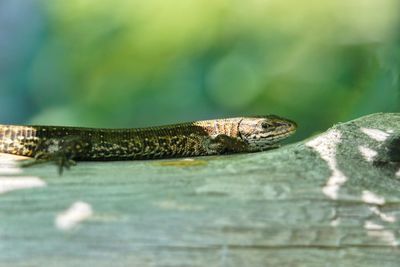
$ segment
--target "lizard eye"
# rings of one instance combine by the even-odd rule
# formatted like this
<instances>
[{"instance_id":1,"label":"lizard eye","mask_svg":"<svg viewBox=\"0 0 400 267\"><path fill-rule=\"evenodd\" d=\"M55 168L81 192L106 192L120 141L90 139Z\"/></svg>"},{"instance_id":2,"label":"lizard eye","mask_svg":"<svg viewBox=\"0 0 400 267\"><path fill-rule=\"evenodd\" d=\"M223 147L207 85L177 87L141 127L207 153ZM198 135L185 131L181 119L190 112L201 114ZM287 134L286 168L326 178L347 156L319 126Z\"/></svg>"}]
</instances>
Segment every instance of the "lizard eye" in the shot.
<instances>
[{"instance_id":1,"label":"lizard eye","mask_svg":"<svg viewBox=\"0 0 400 267\"><path fill-rule=\"evenodd\" d=\"M267 129L273 127L273 125L271 123L267 122L262 122L261 126L262 126L263 129Z\"/></svg>"}]
</instances>

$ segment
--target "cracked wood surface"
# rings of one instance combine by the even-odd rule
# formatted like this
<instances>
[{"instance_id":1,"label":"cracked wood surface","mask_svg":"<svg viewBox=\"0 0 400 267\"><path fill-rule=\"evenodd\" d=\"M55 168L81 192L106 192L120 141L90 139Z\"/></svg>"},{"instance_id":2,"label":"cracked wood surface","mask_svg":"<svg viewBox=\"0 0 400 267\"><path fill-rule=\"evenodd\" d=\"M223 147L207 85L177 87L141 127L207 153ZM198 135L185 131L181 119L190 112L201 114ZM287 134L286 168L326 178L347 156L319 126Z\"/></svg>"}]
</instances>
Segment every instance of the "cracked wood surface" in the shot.
<instances>
[{"instance_id":1,"label":"cracked wood surface","mask_svg":"<svg viewBox=\"0 0 400 267\"><path fill-rule=\"evenodd\" d=\"M41 165L22 170L16 164L21 158L4 154L0 154L0 266L136 266L398 266L400 258L400 164L388 162L389 145L395 136L400 136L400 114L374 114L349 122L336 125L325 132L298 143L285 146L279 149L260 153L175 160L112 162L82 162L59 178L54 165Z\"/></svg>"}]
</instances>

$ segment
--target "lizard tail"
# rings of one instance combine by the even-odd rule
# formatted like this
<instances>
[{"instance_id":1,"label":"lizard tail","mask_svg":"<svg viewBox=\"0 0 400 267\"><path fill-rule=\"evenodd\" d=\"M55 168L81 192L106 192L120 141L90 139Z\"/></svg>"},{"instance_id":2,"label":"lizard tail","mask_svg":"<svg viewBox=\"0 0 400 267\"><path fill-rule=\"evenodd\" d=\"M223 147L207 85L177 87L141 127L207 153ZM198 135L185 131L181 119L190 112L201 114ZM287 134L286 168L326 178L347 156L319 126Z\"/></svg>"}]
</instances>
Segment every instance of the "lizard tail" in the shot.
<instances>
[{"instance_id":1,"label":"lizard tail","mask_svg":"<svg viewBox=\"0 0 400 267\"><path fill-rule=\"evenodd\" d=\"M33 127L22 126L4 125L0 125L0 153L6 153L25 156L31 156L33 152L33 147L35 147L36 137L35 139L36 131Z\"/></svg>"}]
</instances>

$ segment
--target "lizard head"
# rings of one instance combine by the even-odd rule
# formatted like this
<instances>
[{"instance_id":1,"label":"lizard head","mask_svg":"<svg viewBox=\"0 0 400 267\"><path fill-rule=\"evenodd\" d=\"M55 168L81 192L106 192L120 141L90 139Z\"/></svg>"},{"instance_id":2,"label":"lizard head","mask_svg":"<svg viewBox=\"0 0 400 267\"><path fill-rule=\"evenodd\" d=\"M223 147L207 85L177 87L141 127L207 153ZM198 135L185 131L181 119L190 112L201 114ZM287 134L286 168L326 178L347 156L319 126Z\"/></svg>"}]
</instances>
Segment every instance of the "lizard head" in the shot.
<instances>
[{"instance_id":1,"label":"lizard head","mask_svg":"<svg viewBox=\"0 0 400 267\"><path fill-rule=\"evenodd\" d=\"M270 148L276 147L279 141L291 135L295 132L297 128L297 124L293 121L273 115L266 115L268 116L256 117L246 117L241 120L239 124L239 133L242 140L249 144L249 148L253 151L259 151L264 150Z\"/></svg>"}]
</instances>

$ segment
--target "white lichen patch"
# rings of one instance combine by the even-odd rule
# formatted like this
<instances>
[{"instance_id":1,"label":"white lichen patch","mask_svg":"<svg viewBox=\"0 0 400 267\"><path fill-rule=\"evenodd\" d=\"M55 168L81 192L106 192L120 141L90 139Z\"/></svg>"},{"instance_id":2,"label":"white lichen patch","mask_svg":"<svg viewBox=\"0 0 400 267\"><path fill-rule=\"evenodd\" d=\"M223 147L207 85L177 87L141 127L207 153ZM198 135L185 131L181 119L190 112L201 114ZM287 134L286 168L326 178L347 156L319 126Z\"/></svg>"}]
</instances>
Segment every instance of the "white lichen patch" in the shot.
<instances>
[{"instance_id":1,"label":"white lichen patch","mask_svg":"<svg viewBox=\"0 0 400 267\"><path fill-rule=\"evenodd\" d=\"M380 230L384 229L384 226L371 221L366 221L364 224L364 229L371 230Z\"/></svg>"},{"instance_id":2,"label":"white lichen patch","mask_svg":"<svg viewBox=\"0 0 400 267\"><path fill-rule=\"evenodd\" d=\"M93 211L91 205L87 203L79 201L74 203L73 203L70 208L69 208L65 211L57 215L56 219L55 220L55 225L58 229L63 230L69 230L75 227L80 223L85 220L89 218L93 215Z\"/></svg>"},{"instance_id":3,"label":"white lichen patch","mask_svg":"<svg viewBox=\"0 0 400 267\"><path fill-rule=\"evenodd\" d=\"M0 164L0 175L11 175L20 174L22 173L22 169L17 167L7 166L1 166Z\"/></svg>"},{"instance_id":4,"label":"white lichen patch","mask_svg":"<svg viewBox=\"0 0 400 267\"><path fill-rule=\"evenodd\" d=\"M341 222L341 219L339 218L337 218L333 220L330 222L330 225L333 227L339 226Z\"/></svg>"},{"instance_id":5,"label":"white lichen patch","mask_svg":"<svg viewBox=\"0 0 400 267\"><path fill-rule=\"evenodd\" d=\"M370 207L369 209L376 215L378 215L380 219L386 222L392 223L396 222L396 217L392 215L388 215L382 212L376 207Z\"/></svg>"},{"instance_id":6,"label":"white lichen patch","mask_svg":"<svg viewBox=\"0 0 400 267\"><path fill-rule=\"evenodd\" d=\"M359 150L361 154L367 162L372 162L376 156L377 156L378 152L374 150L364 146L359 146L358 149Z\"/></svg>"},{"instance_id":7,"label":"white lichen patch","mask_svg":"<svg viewBox=\"0 0 400 267\"><path fill-rule=\"evenodd\" d=\"M368 236L372 237L372 238L381 240L384 244L395 247L399 247L399 242L396 238L396 236L393 231L380 229L367 229L365 224L364 227L367 231Z\"/></svg>"},{"instance_id":8,"label":"white lichen patch","mask_svg":"<svg viewBox=\"0 0 400 267\"><path fill-rule=\"evenodd\" d=\"M383 205L385 203L385 199L384 198L377 195L367 190L364 190L362 194L362 199L364 203L379 205Z\"/></svg>"},{"instance_id":9,"label":"white lichen patch","mask_svg":"<svg viewBox=\"0 0 400 267\"><path fill-rule=\"evenodd\" d=\"M26 157L13 155L0 153L0 175L4 175L17 174L22 173L22 170L18 164L18 161L22 160L26 160Z\"/></svg>"},{"instance_id":10,"label":"white lichen patch","mask_svg":"<svg viewBox=\"0 0 400 267\"><path fill-rule=\"evenodd\" d=\"M387 140L390 135L391 134L384 131L378 129L366 128L361 128L361 131L365 134L369 136L370 138L380 142Z\"/></svg>"},{"instance_id":11,"label":"white lichen patch","mask_svg":"<svg viewBox=\"0 0 400 267\"><path fill-rule=\"evenodd\" d=\"M341 133L336 130L331 130L326 133L317 137L306 143L306 146L310 147L317 151L322 159L325 160L332 172L332 173L322 190L324 194L332 199L337 199L340 188L347 180L347 177L338 169L336 157L337 150L337 146L341 141Z\"/></svg>"},{"instance_id":12,"label":"white lichen patch","mask_svg":"<svg viewBox=\"0 0 400 267\"><path fill-rule=\"evenodd\" d=\"M7 177L0 177L0 194L12 191L24 189L36 188L40 187L44 187L47 185L44 181L37 177L11 177L13 178Z\"/></svg>"}]
</instances>

